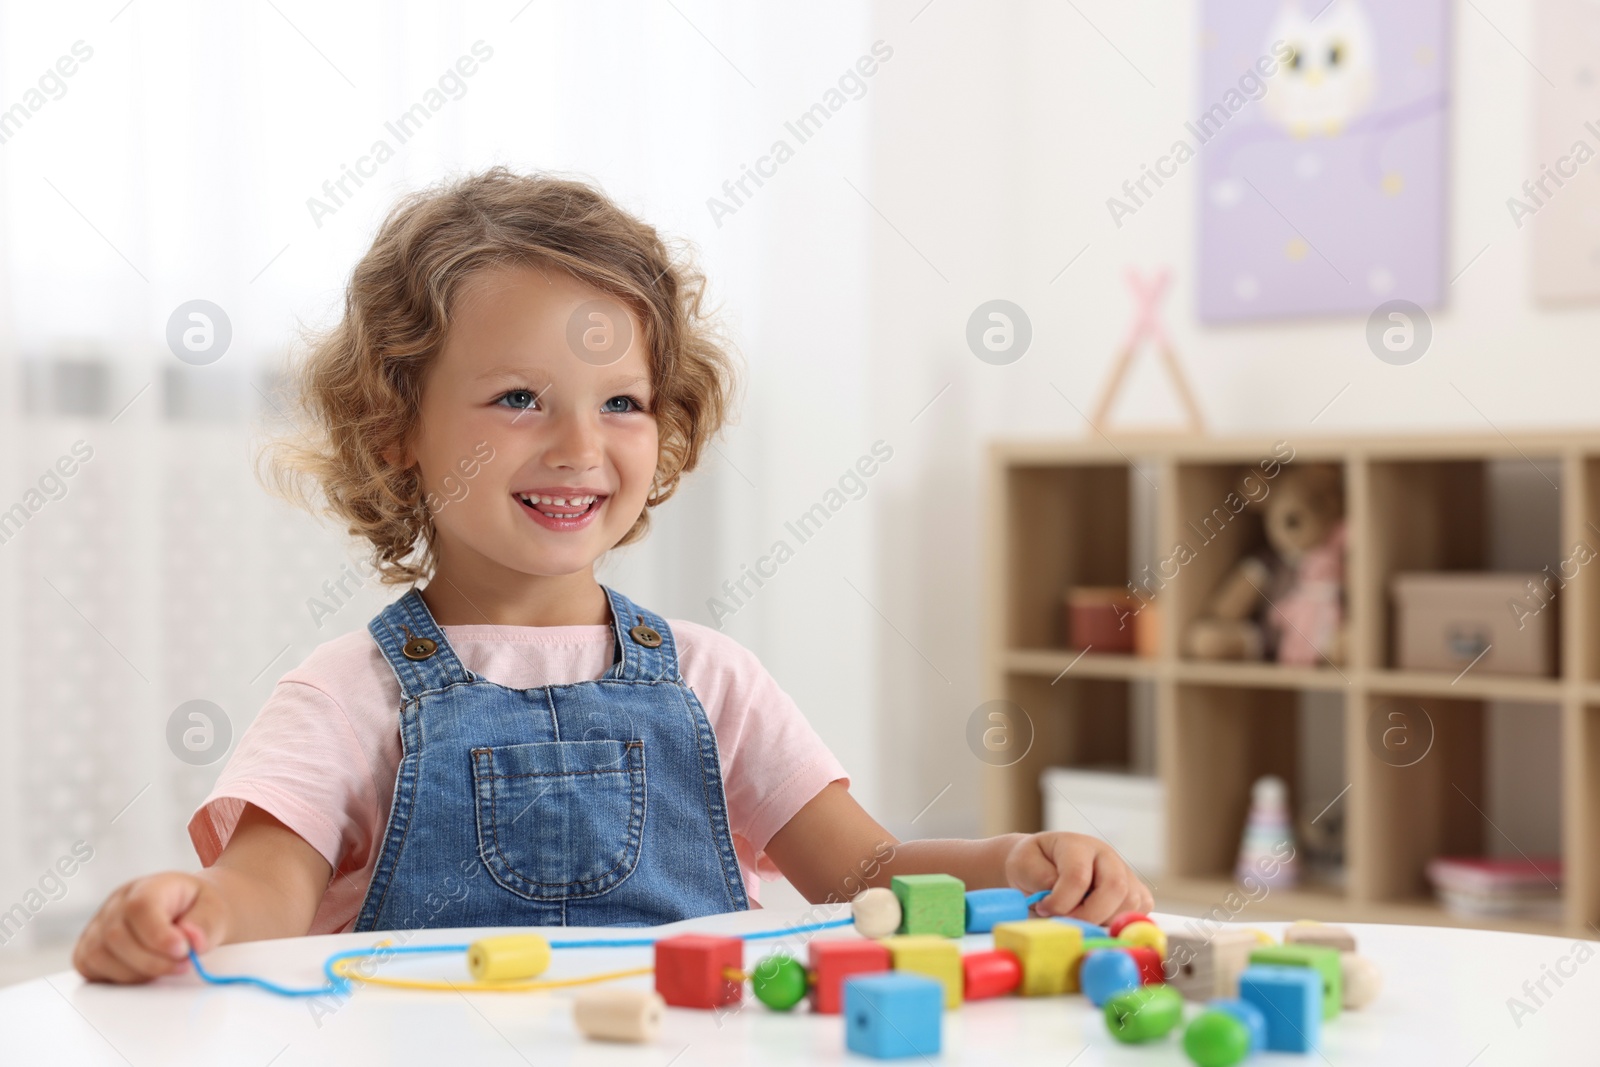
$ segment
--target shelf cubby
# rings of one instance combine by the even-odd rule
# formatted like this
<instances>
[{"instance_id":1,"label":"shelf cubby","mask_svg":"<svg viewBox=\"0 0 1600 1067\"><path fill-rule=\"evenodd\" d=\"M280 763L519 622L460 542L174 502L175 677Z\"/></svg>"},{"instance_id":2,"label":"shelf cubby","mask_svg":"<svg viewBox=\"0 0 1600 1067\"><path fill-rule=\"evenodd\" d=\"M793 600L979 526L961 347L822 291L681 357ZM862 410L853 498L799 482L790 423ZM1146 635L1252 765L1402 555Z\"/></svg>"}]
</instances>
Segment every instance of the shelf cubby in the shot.
<instances>
[{"instance_id":1,"label":"shelf cubby","mask_svg":"<svg viewBox=\"0 0 1600 1067\"><path fill-rule=\"evenodd\" d=\"M1297 813L1339 812L1344 824L1343 868L1332 878L1278 891L1249 907L1251 916L1475 926L1595 937L1600 929L1600 590L1591 562L1568 566L1550 610L1558 639L1553 677L1401 670L1396 665L1391 587L1394 575L1410 571L1535 571L1558 568L1581 545L1600 563L1600 432L1282 440L1161 436L996 442L991 453L986 643L989 692L1028 708L1035 746L1021 762L989 773L985 822L992 833L1040 828L1039 773L1048 766L1133 766L1139 707L1153 709L1155 768L1166 788L1166 873L1156 886L1157 903L1211 906L1235 889L1234 869L1252 783L1264 772L1284 777ZM1202 662L1184 655L1182 636L1231 567L1263 543L1262 493L1223 522L1216 511L1250 474L1275 490L1262 462L1337 464L1345 490L1347 663L1289 668L1268 662ZM1516 855L1518 837L1544 844L1527 852L1562 856L1564 919L1458 917L1435 901L1424 872L1434 855ZM1062 597L1070 586L1131 584L1155 593L1162 630L1158 653L1148 658L1068 649ZM1411 767L1372 747L1372 721L1406 709L1425 712L1434 730L1428 755ZM1510 841L1496 826L1509 796L1523 820ZM1520 765L1506 763L1506 737L1524 740ZM1181 543L1191 549L1184 564L1160 568ZM1528 798L1555 809L1528 823ZM1313 738L1306 709L1320 707Z\"/></svg>"}]
</instances>

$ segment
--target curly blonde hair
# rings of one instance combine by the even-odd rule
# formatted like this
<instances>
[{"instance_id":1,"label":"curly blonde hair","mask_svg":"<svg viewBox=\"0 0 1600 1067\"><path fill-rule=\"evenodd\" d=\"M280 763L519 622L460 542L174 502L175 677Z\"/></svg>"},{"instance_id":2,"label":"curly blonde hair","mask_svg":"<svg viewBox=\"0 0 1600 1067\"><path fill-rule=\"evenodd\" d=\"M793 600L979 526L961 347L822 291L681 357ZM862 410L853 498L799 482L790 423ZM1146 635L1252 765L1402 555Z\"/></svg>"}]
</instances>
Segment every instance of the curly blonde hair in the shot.
<instances>
[{"instance_id":1,"label":"curly blonde hair","mask_svg":"<svg viewBox=\"0 0 1600 1067\"><path fill-rule=\"evenodd\" d=\"M616 547L636 542L649 530L649 510L670 498L732 412L735 384L734 362L702 305L706 279L682 252L675 258L656 229L627 213L597 189L585 183L543 175L522 175L500 166L410 194L397 203L351 274L342 319L329 330L305 335L309 355L290 370L291 434L271 440L256 458L256 476L268 490L311 512L332 515L372 548L372 563L383 584L413 583L431 576L437 563L433 514L424 504L418 468L401 469L383 457L402 450L418 421L424 375L443 347L454 300L467 280L481 270L509 264L556 267L625 304L639 318L647 348L660 453L645 509ZM259 462L271 460L265 477Z\"/></svg>"}]
</instances>

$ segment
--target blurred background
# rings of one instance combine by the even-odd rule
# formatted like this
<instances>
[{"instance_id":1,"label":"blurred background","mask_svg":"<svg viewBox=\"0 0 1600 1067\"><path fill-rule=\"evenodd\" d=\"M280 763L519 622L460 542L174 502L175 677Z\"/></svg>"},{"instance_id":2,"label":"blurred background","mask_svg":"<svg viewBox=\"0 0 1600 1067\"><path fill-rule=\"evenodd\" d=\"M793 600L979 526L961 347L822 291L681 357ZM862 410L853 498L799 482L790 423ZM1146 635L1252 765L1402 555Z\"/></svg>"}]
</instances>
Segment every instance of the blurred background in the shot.
<instances>
[{"instance_id":1,"label":"blurred background","mask_svg":"<svg viewBox=\"0 0 1600 1067\"><path fill-rule=\"evenodd\" d=\"M277 679L323 641L362 627L395 593L369 581L320 621L309 603L360 566L358 545L262 491L249 461L278 418L281 374L298 329L332 322L350 269L399 193L494 164L589 178L632 211L694 246L746 366L740 418L642 543L614 555L601 577L667 616L716 625L755 651L843 760L865 805L904 837L984 833L984 763L967 743L969 719L994 694L985 666L986 443L995 436L1098 440L1089 421L1142 305L1127 272L1171 277L1155 309L1211 434L1287 438L1426 431L1484 434L1592 425L1600 305L1591 304L1597 168L1573 157L1594 75L1549 20L1592 16L1596 4L1495 0L1429 4L1419 26L1306 0L1300 31L1344 25L1345 66L1377 63L1377 82L1348 79L1349 100L1267 114L1239 78L1271 50L1280 0L970 4L956 0L744 5L693 0L431 4L113 1L65 5L0 3L0 911L26 899L59 857L86 841L94 854L0 949L0 981L65 966L72 939L111 888L143 872L197 864L184 825ZM726 591L878 441L893 457L750 597ZM1105 427L1183 427L1182 393L1158 359L1134 361ZM1530 853L1558 848L1554 784L1496 798L1493 811ZM1381 304L1414 300L1426 352L1398 361L1375 349L1369 325ZM1030 338L1003 360L968 340L995 299ZM201 753L168 741L179 708L198 699L220 711ZM197 307L227 341L196 362L174 343ZM1269 142L1285 145L1242 185L1218 169ZM1350 153L1314 151L1340 133L1393 136ZM1375 167L1387 198L1367 205L1355 179ZM1536 214L1558 239L1542 248L1529 221ZM1553 716L1537 750L1554 760Z\"/></svg>"}]
</instances>

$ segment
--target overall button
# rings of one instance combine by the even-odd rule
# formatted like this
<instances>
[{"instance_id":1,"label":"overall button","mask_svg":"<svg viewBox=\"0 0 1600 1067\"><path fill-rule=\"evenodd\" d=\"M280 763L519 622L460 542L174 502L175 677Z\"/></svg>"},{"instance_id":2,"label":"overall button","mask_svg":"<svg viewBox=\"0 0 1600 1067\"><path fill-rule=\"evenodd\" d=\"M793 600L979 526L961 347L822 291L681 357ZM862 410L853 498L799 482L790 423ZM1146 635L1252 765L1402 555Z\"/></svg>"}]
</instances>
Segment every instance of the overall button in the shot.
<instances>
[{"instance_id":1,"label":"overall button","mask_svg":"<svg viewBox=\"0 0 1600 1067\"><path fill-rule=\"evenodd\" d=\"M402 647L403 654L410 660L425 660L434 655L437 649L437 644L431 639L424 637L414 637L406 641Z\"/></svg>"},{"instance_id":2,"label":"overall button","mask_svg":"<svg viewBox=\"0 0 1600 1067\"><path fill-rule=\"evenodd\" d=\"M659 647L662 642L661 635L651 627L642 623L630 628L629 633L637 643L645 647L654 648Z\"/></svg>"}]
</instances>

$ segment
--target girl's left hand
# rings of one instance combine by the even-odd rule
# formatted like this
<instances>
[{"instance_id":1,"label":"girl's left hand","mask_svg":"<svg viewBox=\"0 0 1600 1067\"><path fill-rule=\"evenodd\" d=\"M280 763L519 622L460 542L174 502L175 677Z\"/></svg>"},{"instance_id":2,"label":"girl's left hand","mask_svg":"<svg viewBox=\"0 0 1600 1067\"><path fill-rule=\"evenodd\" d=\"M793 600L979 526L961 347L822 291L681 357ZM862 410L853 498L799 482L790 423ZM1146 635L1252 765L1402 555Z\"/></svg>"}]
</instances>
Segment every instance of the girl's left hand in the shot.
<instances>
[{"instance_id":1,"label":"girl's left hand","mask_svg":"<svg viewBox=\"0 0 1600 1067\"><path fill-rule=\"evenodd\" d=\"M1154 903L1150 889L1110 845L1092 836L1065 832L1045 832L1026 836L1011 849L1004 866L1008 884L1028 894L1044 890L1050 894L1036 905L1037 914L1067 916L1102 925L1124 911L1149 911Z\"/></svg>"}]
</instances>

